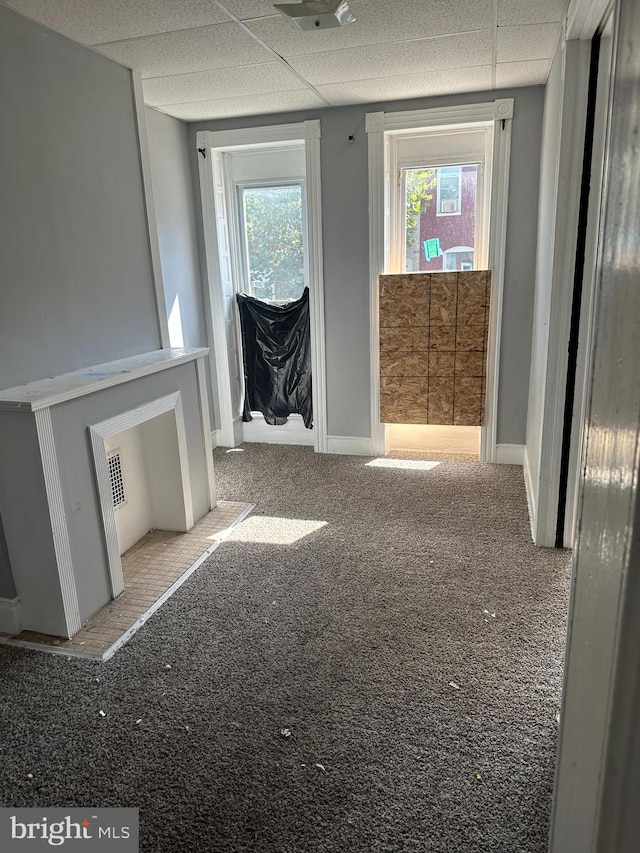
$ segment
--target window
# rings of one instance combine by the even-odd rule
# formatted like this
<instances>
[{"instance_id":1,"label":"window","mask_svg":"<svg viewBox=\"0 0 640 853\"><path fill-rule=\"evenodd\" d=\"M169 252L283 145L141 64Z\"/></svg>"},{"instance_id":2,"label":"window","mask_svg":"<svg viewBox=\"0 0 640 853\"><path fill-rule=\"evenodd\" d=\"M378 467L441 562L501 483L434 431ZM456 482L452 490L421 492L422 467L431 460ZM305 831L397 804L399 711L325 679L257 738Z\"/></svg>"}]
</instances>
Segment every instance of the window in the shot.
<instances>
[{"instance_id":1,"label":"window","mask_svg":"<svg viewBox=\"0 0 640 853\"><path fill-rule=\"evenodd\" d=\"M480 167L476 162L463 165L406 167L399 170L400 182L399 206L400 227L404 226L404 257L403 270L407 272L422 271L452 271L473 269L477 261L475 250L477 238L477 214L483 212L477 210Z\"/></svg>"},{"instance_id":2,"label":"window","mask_svg":"<svg viewBox=\"0 0 640 853\"><path fill-rule=\"evenodd\" d=\"M449 215L461 213L461 173L462 171L460 166L454 166L450 167L442 167L437 170L437 209L438 215Z\"/></svg>"},{"instance_id":3,"label":"window","mask_svg":"<svg viewBox=\"0 0 640 853\"><path fill-rule=\"evenodd\" d=\"M267 301L288 301L300 298L305 286L304 238L303 217L303 189L301 183L287 184L238 185L241 226L242 252L245 266L245 289L249 294Z\"/></svg>"},{"instance_id":4,"label":"window","mask_svg":"<svg viewBox=\"0 0 640 853\"><path fill-rule=\"evenodd\" d=\"M473 269L474 249L469 246L456 246L443 252L443 271L469 271Z\"/></svg>"}]
</instances>

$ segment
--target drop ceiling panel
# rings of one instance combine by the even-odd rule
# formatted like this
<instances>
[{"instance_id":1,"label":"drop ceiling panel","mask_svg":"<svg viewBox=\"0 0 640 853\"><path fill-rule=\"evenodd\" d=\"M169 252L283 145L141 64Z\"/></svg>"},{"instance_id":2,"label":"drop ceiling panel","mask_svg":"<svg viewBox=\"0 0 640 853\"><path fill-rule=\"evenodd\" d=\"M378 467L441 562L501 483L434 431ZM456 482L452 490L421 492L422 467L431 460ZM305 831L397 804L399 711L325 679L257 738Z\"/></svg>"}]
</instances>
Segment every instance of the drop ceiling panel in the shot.
<instances>
[{"instance_id":1,"label":"drop ceiling panel","mask_svg":"<svg viewBox=\"0 0 640 853\"><path fill-rule=\"evenodd\" d=\"M338 84L318 86L318 91L334 105L343 105L419 97L439 95L455 92L468 92L492 89L492 67L487 65L479 67L449 70L427 74L419 74L346 82Z\"/></svg>"},{"instance_id":2,"label":"drop ceiling panel","mask_svg":"<svg viewBox=\"0 0 640 853\"><path fill-rule=\"evenodd\" d=\"M358 21L346 27L307 33L296 30L273 8L272 0L3 0L14 9L141 72L146 102L185 120L319 108L331 104L375 102L543 83L547 80L549 61L556 47L568 0L348 0ZM255 39L237 19L246 22ZM279 0L293 5L298 0ZM287 61L276 59L279 52Z\"/></svg>"},{"instance_id":3,"label":"drop ceiling panel","mask_svg":"<svg viewBox=\"0 0 640 853\"><path fill-rule=\"evenodd\" d=\"M290 57L288 61L303 77L314 85L336 83L345 81L424 73L455 67L468 67L491 64L492 58L492 32L487 30L474 33L454 35L450 37L403 42L401 46L392 44L379 45L373 50L367 47Z\"/></svg>"},{"instance_id":4,"label":"drop ceiling panel","mask_svg":"<svg viewBox=\"0 0 640 853\"><path fill-rule=\"evenodd\" d=\"M376 45L444 34L485 29L492 25L492 0L429 0L352 0L348 4L357 17L357 22L344 27L320 31L304 32L297 31L280 15L250 22L247 26L280 54L287 57L314 52L343 49L366 45Z\"/></svg>"},{"instance_id":5,"label":"drop ceiling panel","mask_svg":"<svg viewBox=\"0 0 640 853\"><path fill-rule=\"evenodd\" d=\"M210 0L107 0L35 0L7 0L7 5L57 31L85 44L94 44L219 23L232 19Z\"/></svg>"},{"instance_id":6,"label":"drop ceiling panel","mask_svg":"<svg viewBox=\"0 0 640 853\"><path fill-rule=\"evenodd\" d=\"M526 85L544 84L547 79L549 69L550 61L546 59L518 62L498 63L496 73L496 86L500 88L525 86Z\"/></svg>"},{"instance_id":7,"label":"drop ceiling panel","mask_svg":"<svg viewBox=\"0 0 640 853\"><path fill-rule=\"evenodd\" d=\"M115 60L140 70L143 77L158 77L217 68L259 64L273 60L273 54L266 50L235 23L213 26L95 46L103 53Z\"/></svg>"},{"instance_id":8,"label":"drop ceiling panel","mask_svg":"<svg viewBox=\"0 0 640 853\"><path fill-rule=\"evenodd\" d=\"M209 100L163 106L162 110L175 117L187 121L193 121L224 117L255 115L300 110L319 109L327 106L322 100L307 89L271 94Z\"/></svg>"},{"instance_id":9,"label":"drop ceiling panel","mask_svg":"<svg viewBox=\"0 0 640 853\"><path fill-rule=\"evenodd\" d=\"M265 64L213 70L170 76L145 79L143 84L145 100L149 104L158 106L223 97L232 97L299 89L302 85L300 80L279 61Z\"/></svg>"},{"instance_id":10,"label":"drop ceiling panel","mask_svg":"<svg viewBox=\"0 0 640 853\"><path fill-rule=\"evenodd\" d=\"M272 16L275 14L273 3L268 0L221 0L225 8L234 15L243 21L261 17ZM284 4L297 3L299 0L274 0L272 1Z\"/></svg>"},{"instance_id":11,"label":"drop ceiling panel","mask_svg":"<svg viewBox=\"0 0 640 853\"><path fill-rule=\"evenodd\" d=\"M498 25L502 26L560 22L563 18L568 4L568 0L527 0L498 0Z\"/></svg>"},{"instance_id":12,"label":"drop ceiling panel","mask_svg":"<svg viewBox=\"0 0 640 853\"><path fill-rule=\"evenodd\" d=\"M548 58L553 55L560 35L560 24L543 24L523 26L500 27L497 32L497 63L506 62L532 60Z\"/></svg>"}]
</instances>

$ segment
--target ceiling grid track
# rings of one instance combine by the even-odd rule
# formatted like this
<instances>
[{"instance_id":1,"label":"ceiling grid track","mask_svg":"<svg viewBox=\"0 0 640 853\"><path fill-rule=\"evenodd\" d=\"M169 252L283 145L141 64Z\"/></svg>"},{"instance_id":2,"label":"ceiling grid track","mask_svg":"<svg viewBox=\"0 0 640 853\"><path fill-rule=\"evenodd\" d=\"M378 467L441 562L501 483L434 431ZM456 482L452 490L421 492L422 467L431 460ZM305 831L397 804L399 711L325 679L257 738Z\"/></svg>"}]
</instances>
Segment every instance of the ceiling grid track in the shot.
<instances>
[{"instance_id":1,"label":"ceiling grid track","mask_svg":"<svg viewBox=\"0 0 640 853\"><path fill-rule=\"evenodd\" d=\"M493 0L493 23L492 54L492 88L495 92L497 88L497 52L498 30L498 4L499 0Z\"/></svg>"}]
</instances>

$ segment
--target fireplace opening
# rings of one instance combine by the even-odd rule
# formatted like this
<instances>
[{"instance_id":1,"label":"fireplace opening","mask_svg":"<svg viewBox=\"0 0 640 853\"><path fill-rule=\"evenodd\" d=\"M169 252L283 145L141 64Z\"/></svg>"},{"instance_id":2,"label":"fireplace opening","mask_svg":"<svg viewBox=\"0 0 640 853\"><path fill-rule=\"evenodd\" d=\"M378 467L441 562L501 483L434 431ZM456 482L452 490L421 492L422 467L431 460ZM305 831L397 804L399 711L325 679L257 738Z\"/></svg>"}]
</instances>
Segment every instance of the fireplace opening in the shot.
<instances>
[{"instance_id":1,"label":"fireplace opening","mask_svg":"<svg viewBox=\"0 0 640 853\"><path fill-rule=\"evenodd\" d=\"M119 555L124 554L151 530L186 532L190 526L186 517L176 420L172 410L104 439L104 449L106 454Z\"/></svg>"},{"instance_id":2,"label":"fireplace opening","mask_svg":"<svg viewBox=\"0 0 640 853\"><path fill-rule=\"evenodd\" d=\"M121 557L151 531L188 532L193 527L194 517L184 416L180 391L119 414L90 428L90 432L104 531L112 598L116 598L124 591L125 581Z\"/></svg>"}]
</instances>

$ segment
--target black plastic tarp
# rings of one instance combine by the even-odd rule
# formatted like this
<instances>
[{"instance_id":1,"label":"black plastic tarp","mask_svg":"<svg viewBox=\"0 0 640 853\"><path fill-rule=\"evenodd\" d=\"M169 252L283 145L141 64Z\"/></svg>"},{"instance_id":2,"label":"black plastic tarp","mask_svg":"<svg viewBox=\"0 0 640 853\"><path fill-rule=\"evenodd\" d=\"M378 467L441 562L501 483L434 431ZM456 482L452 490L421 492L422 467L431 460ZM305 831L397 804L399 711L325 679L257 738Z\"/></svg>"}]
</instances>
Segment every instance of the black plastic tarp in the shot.
<instances>
[{"instance_id":1,"label":"black plastic tarp","mask_svg":"<svg viewBox=\"0 0 640 853\"><path fill-rule=\"evenodd\" d=\"M302 416L305 426L310 429L313 425L312 392L312 379L310 345L309 291L306 287L301 298L283 305L268 303L244 294L237 294L241 325L245 388L243 422L252 421L251 411L262 413L267 424L274 425L285 424L289 415L296 413Z\"/></svg>"}]
</instances>

